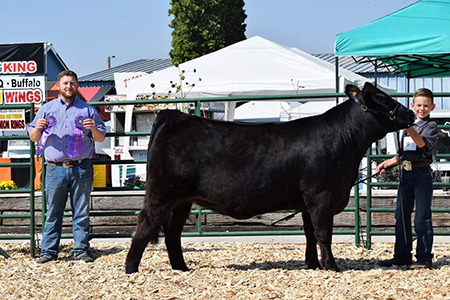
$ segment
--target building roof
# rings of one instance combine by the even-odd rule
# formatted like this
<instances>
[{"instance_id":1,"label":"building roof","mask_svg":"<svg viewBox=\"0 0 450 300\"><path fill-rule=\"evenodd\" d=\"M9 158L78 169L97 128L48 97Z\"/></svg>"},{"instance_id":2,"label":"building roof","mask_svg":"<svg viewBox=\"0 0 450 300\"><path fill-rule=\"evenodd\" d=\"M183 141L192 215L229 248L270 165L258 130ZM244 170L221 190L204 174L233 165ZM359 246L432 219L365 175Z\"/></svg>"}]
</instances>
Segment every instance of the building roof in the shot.
<instances>
[{"instance_id":1,"label":"building roof","mask_svg":"<svg viewBox=\"0 0 450 300\"><path fill-rule=\"evenodd\" d=\"M121 65L108 69L103 70L98 72L81 77L79 79L80 82L93 81L114 81L114 73L119 72L152 72L160 70L172 66L171 58L163 58L161 59L141 59Z\"/></svg>"},{"instance_id":2,"label":"building roof","mask_svg":"<svg viewBox=\"0 0 450 300\"><path fill-rule=\"evenodd\" d=\"M360 56L339 56L339 66L344 68L352 72L360 74L369 73L374 73L375 69L374 64L364 57ZM335 63L335 55L332 53L321 53L317 54L311 54L321 59L333 64ZM392 73L386 67L378 65L377 73Z\"/></svg>"}]
</instances>

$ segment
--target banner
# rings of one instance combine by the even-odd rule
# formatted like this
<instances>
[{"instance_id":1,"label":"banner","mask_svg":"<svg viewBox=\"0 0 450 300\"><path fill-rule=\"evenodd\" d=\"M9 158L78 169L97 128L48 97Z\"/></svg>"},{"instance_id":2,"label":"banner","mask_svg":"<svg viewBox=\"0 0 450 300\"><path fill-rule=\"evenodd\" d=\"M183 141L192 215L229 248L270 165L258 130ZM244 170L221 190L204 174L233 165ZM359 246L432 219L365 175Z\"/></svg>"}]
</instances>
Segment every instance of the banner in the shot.
<instances>
[{"instance_id":1,"label":"banner","mask_svg":"<svg viewBox=\"0 0 450 300\"><path fill-rule=\"evenodd\" d=\"M30 74L41 75L45 74L45 64L44 43L32 43L28 44L6 44L0 45L0 75L16 75L23 74L21 75Z\"/></svg>"},{"instance_id":2,"label":"banner","mask_svg":"<svg viewBox=\"0 0 450 300\"><path fill-rule=\"evenodd\" d=\"M0 110L0 130L8 131L17 130L22 130L26 129L25 116L25 110L21 109L17 109L19 110Z\"/></svg>"},{"instance_id":3,"label":"banner","mask_svg":"<svg viewBox=\"0 0 450 300\"><path fill-rule=\"evenodd\" d=\"M28 104L32 103L39 104L45 100L46 83L45 78L45 50L44 43L30 43L26 44L4 44L0 45L0 104Z\"/></svg>"},{"instance_id":4,"label":"banner","mask_svg":"<svg viewBox=\"0 0 450 300\"><path fill-rule=\"evenodd\" d=\"M44 101L45 93L45 76L0 76L0 104L20 104L39 103Z\"/></svg>"}]
</instances>

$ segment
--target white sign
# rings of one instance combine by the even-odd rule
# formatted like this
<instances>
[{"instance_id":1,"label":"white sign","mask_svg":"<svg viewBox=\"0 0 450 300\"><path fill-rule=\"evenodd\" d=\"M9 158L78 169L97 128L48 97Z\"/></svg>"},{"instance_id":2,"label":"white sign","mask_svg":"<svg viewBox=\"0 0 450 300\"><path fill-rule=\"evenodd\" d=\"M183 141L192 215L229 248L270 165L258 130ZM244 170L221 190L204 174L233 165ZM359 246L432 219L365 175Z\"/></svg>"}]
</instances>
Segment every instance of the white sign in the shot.
<instances>
[{"instance_id":1,"label":"white sign","mask_svg":"<svg viewBox=\"0 0 450 300\"><path fill-rule=\"evenodd\" d=\"M17 109L19 110L0 110L0 130L8 131L17 130L23 130L26 128L25 117L25 110L21 109Z\"/></svg>"},{"instance_id":2,"label":"white sign","mask_svg":"<svg viewBox=\"0 0 450 300\"><path fill-rule=\"evenodd\" d=\"M44 101L45 95L45 76L0 76L0 104L21 104L40 103Z\"/></svg>"},{"instance_id":3,"label":"white sign","mask_svg":"<svg viewBox=\"0 0 450 300\"><path fill-rule=\"evenodd\" d=\"M123 73L114 73L115 86L117 95L126 95L127 93L127 89L130 81L131 81L138 78L149 75L149 73L143 72L125 72Z\"/></svg>"}]
</instances>

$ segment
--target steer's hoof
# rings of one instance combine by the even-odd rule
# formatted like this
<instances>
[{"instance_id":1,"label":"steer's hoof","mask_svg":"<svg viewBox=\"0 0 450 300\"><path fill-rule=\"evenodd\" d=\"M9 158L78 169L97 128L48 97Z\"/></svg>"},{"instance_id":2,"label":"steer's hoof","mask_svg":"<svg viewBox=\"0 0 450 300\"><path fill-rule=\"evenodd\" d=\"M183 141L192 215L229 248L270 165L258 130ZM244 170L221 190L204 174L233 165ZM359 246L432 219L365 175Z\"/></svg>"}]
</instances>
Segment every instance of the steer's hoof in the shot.
<instances>
[{"instance_id":1,"label":"steer's hoof","mask_svg":"<svg viewBox=\"0 0 450 300\"><path fill-rule=\"evenodd\" d=\"M333 266L324 268L327 270L331 270L336 272L340 272L340 269L335 265Z\"/></svg>"},{"instance_id":2,"label":"steer's hoof","mask_svg":"<svg viewBox=\"0 0 450 300\"><path fill-rule=\"evenodd\" d=\"M337 266L335 262L333 261L327 263L326 261L322 260L321 259L321 263L323 267L323 269L328 270L337 271L335 272L340 272L340 270Z\"/></svg>"},{"instance_id":3,"label":"steer's hoof","mask_svg":"<svg viewBox=\"0 0 450 300\"><path fill-rule=\"evenodd\" d=\"M314 263L308 262L306 262L306 263L308 267L308 269L316 270L317 269L322 269L322 268L319 262Z\"/></svg>"},{"instance_id":4,"label":"steer's hoof","mask_svg":"<svg viewBox=\"0 0 450 300\"><path fill-rule=\"evenodd\" d=\"M177 270L185 272L187 272L191 270L186 266L182 267L172 267L173 270Z\"/></svg>"},{"instance_id":5,"label":"steer's hoof","mask_svg":"<svg viewBox=\"0 0 450 300\"><path fill-rule=\"evenodd\" d=\"M138 271L138 267L126 265L125 268L125 273L128 274L137 273Z\"/></svg>"}]
</instances>

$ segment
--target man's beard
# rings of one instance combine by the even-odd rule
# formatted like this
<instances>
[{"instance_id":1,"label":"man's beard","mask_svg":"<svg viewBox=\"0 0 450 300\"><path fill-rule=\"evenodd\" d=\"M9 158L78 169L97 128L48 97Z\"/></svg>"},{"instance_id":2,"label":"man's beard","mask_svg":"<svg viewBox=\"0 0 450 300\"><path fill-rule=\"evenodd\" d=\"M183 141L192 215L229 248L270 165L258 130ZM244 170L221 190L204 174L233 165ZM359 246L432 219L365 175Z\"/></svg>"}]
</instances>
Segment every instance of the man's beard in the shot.
<instances>
[{"instance_id":1,"label":"man's beard","mask_svg":"<svg viewBox=\"0 0 450 300\"><path fill-rule=\"evenodd\" d=\"M73 100L76 96L76 91L70 94L65 92L66 91L60 91L62 97L63 97L68 100Z\"/></svg>"}]
</instances>

